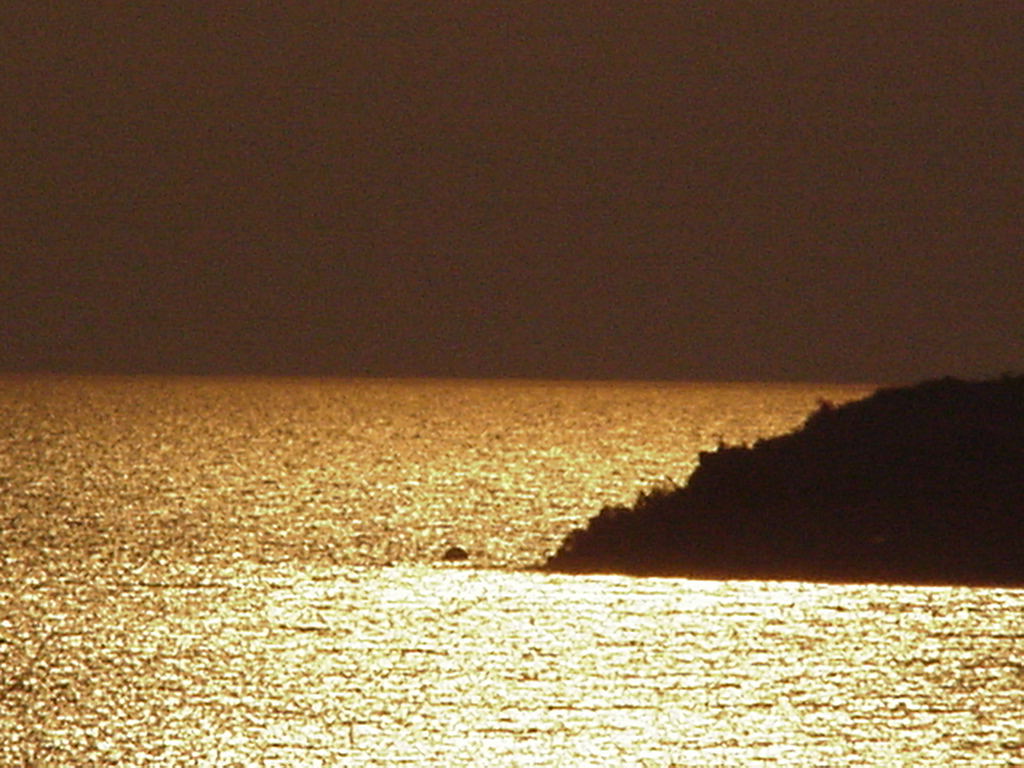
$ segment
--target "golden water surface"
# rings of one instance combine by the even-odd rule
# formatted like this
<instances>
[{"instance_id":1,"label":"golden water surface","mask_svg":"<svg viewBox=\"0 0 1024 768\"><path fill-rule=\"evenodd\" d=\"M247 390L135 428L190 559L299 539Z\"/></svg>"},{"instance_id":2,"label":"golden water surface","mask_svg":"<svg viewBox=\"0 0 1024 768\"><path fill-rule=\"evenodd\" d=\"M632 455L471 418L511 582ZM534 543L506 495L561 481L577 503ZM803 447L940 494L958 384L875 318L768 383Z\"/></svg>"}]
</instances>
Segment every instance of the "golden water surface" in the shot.
<instances>
[{"instance_id":1,"label":"golden water surface","mask_svg":"<svg viewBox=\"0 0 1024 768\"><path fill-rule=\"evenodd\" d=\"M526 571L604 503L623 502L654 482L684 481L700 450L791 429L823 397L844 401L868 389L832 386L596 384L271 380L105 379L22 377L0 383L0 765L581 765L1024 765L1024 590L894 587L559 576ZM450 543L470 550L470 562L451 565L438 560Z\"/></svg>"}]
</instances>

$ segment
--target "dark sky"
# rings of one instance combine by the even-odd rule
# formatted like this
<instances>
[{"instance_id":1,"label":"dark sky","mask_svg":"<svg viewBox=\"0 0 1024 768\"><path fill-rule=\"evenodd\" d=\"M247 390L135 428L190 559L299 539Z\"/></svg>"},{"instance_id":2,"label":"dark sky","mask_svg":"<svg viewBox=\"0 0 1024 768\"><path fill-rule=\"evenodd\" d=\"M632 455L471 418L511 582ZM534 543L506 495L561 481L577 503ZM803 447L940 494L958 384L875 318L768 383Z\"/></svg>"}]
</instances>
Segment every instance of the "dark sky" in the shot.
<instances>
[{"instance_id":1,"label":"dark sky","mask_svg":"<svg viewBox=\"0 0 1024 768\"><path fill-rule=\"evenodd\" d=\"M493 2L374 2L325 3L7 3L0 21L2 136L0 239L0 370L226 372L390 375L902 381L947 374L981 377L1024 368L1024 3L1008 2Z\"/></svg>"}]
</instances>

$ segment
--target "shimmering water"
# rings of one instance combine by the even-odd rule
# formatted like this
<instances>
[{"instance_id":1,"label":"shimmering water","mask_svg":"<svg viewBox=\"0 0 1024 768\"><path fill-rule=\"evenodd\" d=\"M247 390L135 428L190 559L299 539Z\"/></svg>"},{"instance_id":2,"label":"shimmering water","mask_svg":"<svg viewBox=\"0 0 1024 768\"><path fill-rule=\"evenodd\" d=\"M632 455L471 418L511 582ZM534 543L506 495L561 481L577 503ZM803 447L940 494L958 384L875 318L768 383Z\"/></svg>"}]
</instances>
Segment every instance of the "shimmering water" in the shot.
<instances>
[{"instance_id":1,"label":"shimmering water","mask_svg":"<svg viewBox=\"0 0 1024 768\"><path fill-rule=\"evenodd\" d=\"M786 430L800 422L819 397L841 400L867 393L865 388L802 386L17 378L0 381L0 765L829 765L1024 765L1024 590L893 587L557 576L525 571L604 503L625 501L653 482L685 479L700 449ZM450 543L472 551L469 564L443 565L437 559Z\"/></svg>"}]
</instances>

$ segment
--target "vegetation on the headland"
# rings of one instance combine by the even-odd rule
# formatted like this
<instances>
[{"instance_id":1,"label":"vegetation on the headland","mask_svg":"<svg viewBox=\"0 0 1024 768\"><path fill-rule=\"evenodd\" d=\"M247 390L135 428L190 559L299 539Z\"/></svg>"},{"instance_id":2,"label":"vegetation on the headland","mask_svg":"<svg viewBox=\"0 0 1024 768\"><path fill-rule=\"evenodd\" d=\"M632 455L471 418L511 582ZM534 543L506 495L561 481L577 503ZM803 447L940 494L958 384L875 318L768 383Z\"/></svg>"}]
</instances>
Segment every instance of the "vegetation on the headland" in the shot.
<instances>
[{"instance_id":1,"label":"vegetation on the headland","mask_svg":"<svg viewBox=\"0 0 1024 768\"><path fill-rule=\"evenodd\" d=\"M573 531L543 567L551 571L728 578L796 579L822 581L934 584L1024 584L1024 376L1009 376L976 383L947 378L907 387L882 389L865 399L837 406L825 402L794 432L747 445L722 447L699 455L699 464L684 487L659 488L640 494L633 507L605 507L585 528Z\"/></svg>"}]
</instances>

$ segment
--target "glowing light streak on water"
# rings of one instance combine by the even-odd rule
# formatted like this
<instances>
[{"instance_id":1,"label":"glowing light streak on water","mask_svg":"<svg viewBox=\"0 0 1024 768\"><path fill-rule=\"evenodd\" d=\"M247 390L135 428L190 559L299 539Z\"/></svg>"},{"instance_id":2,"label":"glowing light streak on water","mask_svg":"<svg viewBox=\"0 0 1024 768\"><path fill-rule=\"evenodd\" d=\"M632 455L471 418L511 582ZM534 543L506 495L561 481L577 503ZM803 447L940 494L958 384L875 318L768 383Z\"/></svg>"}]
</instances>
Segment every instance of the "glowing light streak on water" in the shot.
<instances>
[{"instance_id":1,"label":"glowing light streak on water","mask_svg":"<svg viewBox=\"0 0 1024 768\"><path fill-rule=\"evenodd\" d=\"M319 383L50 381L3 383L0 468L0 765L649 765L1010 765L1024 762L1024 591L550 576L513 569L539 560L565 530L606 502L626 500L647 481L669 474L719 438L748 439L794 425L819 396L841 397L842 391L818 388ZM473 563L448 567L434 564L449 537L475 551Z\"/></svg>"}]
</instances>

